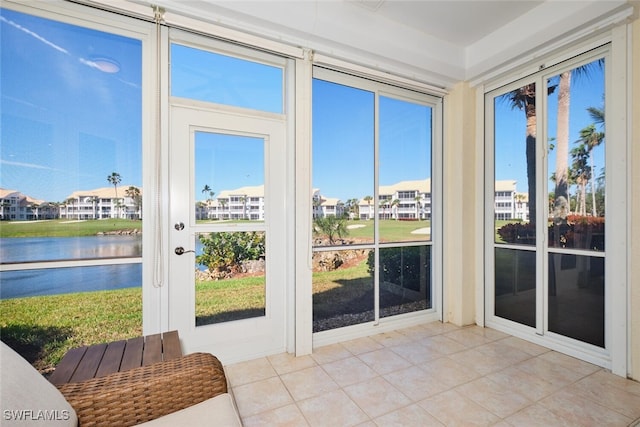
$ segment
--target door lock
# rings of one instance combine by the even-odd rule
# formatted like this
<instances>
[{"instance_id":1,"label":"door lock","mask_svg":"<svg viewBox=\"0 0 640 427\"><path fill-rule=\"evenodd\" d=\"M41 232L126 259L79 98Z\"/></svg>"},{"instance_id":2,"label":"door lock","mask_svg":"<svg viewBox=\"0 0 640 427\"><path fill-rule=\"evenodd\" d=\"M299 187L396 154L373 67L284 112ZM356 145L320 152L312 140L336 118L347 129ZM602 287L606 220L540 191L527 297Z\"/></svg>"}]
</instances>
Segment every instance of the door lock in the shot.
<instances>
[{"instance_id":1,"label":"door lock","mask_svg":"<svg viewBox=\"0 0 640 427\"><path fill-rule=\"evenodd\" d=\"M195 253L195 251L193 250L185 250L183 247L179 246L180 247L176 247L174 251L176 255L182 255L185 253L191 252Z\"/></svg>"}]
</instances>

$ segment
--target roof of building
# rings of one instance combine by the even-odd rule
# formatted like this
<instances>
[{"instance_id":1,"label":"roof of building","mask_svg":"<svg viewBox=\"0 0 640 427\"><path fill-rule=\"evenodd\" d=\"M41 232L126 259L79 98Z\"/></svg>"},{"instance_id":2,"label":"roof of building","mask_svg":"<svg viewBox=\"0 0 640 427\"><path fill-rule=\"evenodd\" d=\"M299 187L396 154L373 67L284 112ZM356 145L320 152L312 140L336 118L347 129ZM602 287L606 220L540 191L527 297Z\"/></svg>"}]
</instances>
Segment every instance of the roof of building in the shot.
<instances>
[{"instance_id":1,"label":"roof of building","mask_svg":"<svg viewBox=\"0 0 640 427\"><path fill-rule=\"evenodd\" d=\"M227 199L234 196L257 197L264 197L264 185L260 185L258 186L249 186L241 187L236 189L228 190L223 190L217 195L217 199Z\"/></svg>"},{"instance_id":2,"label":"roof of building","mask_svg":"<svg viewBox=\"0 0 640 427\"><path fill-rule=\"evenodd\" d=\"M116 198L116 190L114 186L88 190L79 190L74 192L66 198L69 199L74 199L86 197L96 197L106 199L112 199ZM128 185L123 185L118 187L117 197L121 198L126 196L126 191L131 187L139 188L138 189L142 195L142 190L140 187Z\"/></svg>"},{"instance_id":3,"label":"roof of building","mask_svg":"<svg viewBox=\"0 0 640 427\"><path fill-rule=\"evenodd\" d=\"M513 180L496 180L495 183L495 191L515 191L516 189L516 185L517 181Z\"/></svg>"}]
</instances>

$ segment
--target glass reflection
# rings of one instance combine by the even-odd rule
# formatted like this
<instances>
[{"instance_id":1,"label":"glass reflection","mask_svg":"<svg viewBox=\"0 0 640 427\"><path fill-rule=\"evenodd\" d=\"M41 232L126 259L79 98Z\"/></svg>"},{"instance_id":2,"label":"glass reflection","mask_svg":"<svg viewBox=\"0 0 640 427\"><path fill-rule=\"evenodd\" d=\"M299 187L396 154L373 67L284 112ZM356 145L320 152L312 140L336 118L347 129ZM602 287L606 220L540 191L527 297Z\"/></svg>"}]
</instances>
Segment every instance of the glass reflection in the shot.
<instances>
[{"instance_id":1,"label":"glass reflection","mask_svg":"<svg viewBox=\"0 0 640 427\"><path fill-rule=\"evenodd\" d=\"M373 250L342 250L340 251L322 251L313 253L313 332L317 332L362 323L374 321L374 282L368 261L373 255Z\"/></svg>"},{"instance_id":2,"label":"glass reflection","mask_svg":"<svg viewBox=\"0 0 640 427\"><path fill-rule=\"evenodd\" d=\"M379 156L380 160L379 177L380 186L379 194L380 242L411 241L429 241L431 237L430 227L431 217L431 127L432 108L407 101L380 96L380 129Z\"/></svg>"},{"instance_id":3,"label":"glass reflection","mask_svg":"<svg viewBox=\"0 0 640 427\"><path fill-rule=\"evenodd\" d=\"M549 246L556 248L573 248L604 252L605 214L605 116L603 101L605 95L604 78L604 58L562 73L547 80L549 114L547 124L549 131L549 154L548 158L549 182L549 216L550 220L549 237Z\"/></svg>"},{"instance_id":4,"label":"glass reflection","mask_svg":"<svg viewBox=\"0 0 640 427\"><path fill-rule=\"evenodd\" d=\"M374 93L318 79L313 79L313 195L312 193L314 246L350 245L368 243L373 243L374 234L375 204L373 187L374 177Z\"/></svg>"},{"instance_id":5,"label":"glass reflection","mask_svg":"<svg viewBox=\"0 0 640 427\"><path fill-rule=\"evenodd\" d=\"M195 208L196 222L203 222L227 220L236 221L265 221L264 158L265 142L262 138L197 131L195 135L195 200L197 200Z\"/></svg>"},{"instance_id":6,"label":"glass reflection","mask_svg":"<svg viewBox=\"0 0 640 427\"><path fill-rule=\"evenodd\" d=\"M266 310L265 232L214 232L196 234L195 314L195 326L201 326L211 324L265 316Z\"/></svg>"},{"instance_id":7,"label":"glass reflection","mask_svg":"<svg viewBox=\"0 0 640 427\"><path fill-rule=\"evenodd\" d=\"M171 95L186 98L277 113L283 113L283 69L273 66L177 44L171 44Z\"/></svg>"},{"instance_id":8,"label":"glass reflection","mask_svg":"<svg viewBox=\"0 0 640 427\"><path fill-rule=\"evenodd\" d=\"M549 254L549 294L548 313L549 331L553 332L601 347L605 346L604 322L605 288L604 276L605 272L604 258L598 257L581 256L569 254Z\"/></svg>"},{"instance_id":9,"label":"glass reflection","mask_svg":"<svg viewBox=\"0 0 640 427\"><path fill-rule=\"evenodd\" d=\"M408 247L386 248L380 249L380 317L385 317L432 308L431 293L431 246L421 246L419 247ZM373 267L373 251L370 255L369 264Z\"/></svg>"},{"instance_id":10,"label":"glass reflection","mask_svg":"<svg viewBox=\"0 0 640 427\"><path fill-rule=\"evenodd\" d=\"M528 245L535 245L536 197L536 129L537 124L536 107L536 85L531 83L495 98L494 103L494 143L495 169L494 198L494 217L496 233L494 242Z\"/></svg>"},{"instance_id":11,"label":"glass reflection","mask_svg":"<svg viewBox=\"0 0 640 427\"><path fill-rule=\"evenodd\" d=\"M531 251L495 248L495 315L531 327L536 327L536 271L535 252Z\"/></svg>"}]
</instances>

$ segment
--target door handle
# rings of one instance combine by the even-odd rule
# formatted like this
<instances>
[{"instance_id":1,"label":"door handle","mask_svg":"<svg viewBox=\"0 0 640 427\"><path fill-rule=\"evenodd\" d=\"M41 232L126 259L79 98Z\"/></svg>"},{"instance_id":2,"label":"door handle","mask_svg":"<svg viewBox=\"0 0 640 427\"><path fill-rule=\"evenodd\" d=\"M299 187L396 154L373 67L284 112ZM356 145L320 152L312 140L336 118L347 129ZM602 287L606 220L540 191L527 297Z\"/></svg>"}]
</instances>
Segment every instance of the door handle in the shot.
<instances>
[{"instance_id":1,"label":"door handle","mask_svg":"<svg viewBox=\"0 0 640 427\"><path fill-rule=\"evenodd\" d=\"M179 246L180 247L176 247L174 251L176 255L182 255L185 253L191 252L195 253L195 251L193 250L185 250L183 247Z\"/></svg>"}]
</instances>

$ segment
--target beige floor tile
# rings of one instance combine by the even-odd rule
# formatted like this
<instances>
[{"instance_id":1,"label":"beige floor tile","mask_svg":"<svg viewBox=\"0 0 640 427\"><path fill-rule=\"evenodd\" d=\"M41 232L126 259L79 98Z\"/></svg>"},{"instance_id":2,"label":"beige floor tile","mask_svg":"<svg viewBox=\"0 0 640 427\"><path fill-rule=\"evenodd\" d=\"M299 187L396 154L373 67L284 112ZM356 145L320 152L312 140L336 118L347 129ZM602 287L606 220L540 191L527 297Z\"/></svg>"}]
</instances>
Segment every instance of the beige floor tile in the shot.
<instances>
[{"instance_id":1,"label":"beige floor tile","mask_svg":"<svg viewBox=\"0 0 640 427\"><path fill-rule=\"evenodd\" d=\"M390 331L392 332L387 332L379 334L372 336L372 340L373 339L380 344L386 347L388 347L410 343L412 339L396 331Z\"/></svg>"},{"instance_id":2,"label":"beige floor tile","mask_svg":"<svg viewBox=\"0 0 640 427\"><path fill-rule=\"evenodd\" d=\"M340 360L322 365L323 368L339 386L343 387L370 379L378 376L378 373L357 357L354 356L349 358Z\"/></svg>"},{"instance_id":3,"label":"beige floor tile","mask_svg":"<svg viewBox=\"0 0 640 427\"><path fill-rule=\"evenodd\" d=\"M267 358L260 358L254 360L232 364L224 367L226 377L232 386L236 386L245 384L277 376L276 372Z\"/></svg>"},{"instance_id":4,"label":"beige floor tile","mask_svg":"<svg viewBox=\"0 0 640 427\"><path fill-rule=\"evenodd\" d=\"M233 394L241 417L243 418L252 416L267 411L279 408L287 405L293 403L291 396L278 376L271 378L239 386L233 388Z\"/></svg>"},{"instance_id":5,"label":"beige floor tile","mask_svg":"<svg viewBox=\"0 0 640 427\"><path fill-rule=\"evenodd\" d=\"M509 336L499 341L506 345L512 347L529 354L533 356L537 356L550 351L548 348L530 342L513 336Z\"/></svg>"},{"instance_id":6,"label":"beige floor tile","mask_svg":"<svg viewBox=\"0 0 640 427\"><path fill-rule=\"evenodd\" d=\"M502 418L509 416L533 403L534 402L521 394L496 383L485 377L460 386L455 389L455 390Z\"/></svg>"},{"instance_id":7,"label":"beige floor tile","mask_svg":"<svg viewBox=\"0 0 640 427\"><path fill-rule=\"evenodd\" d=\"M282 381L291 394L295 401L299 401L313 397L338 389L339 385L319 366L317 366L286 374L281 376Z\"/></svg>"},{"instance_id":8,"label":"beige floor tile","mask_svg":"<svg viewBox=\"0 0 640 427\"><path fill-rule=\"evenodd\" d=\"M424 325L424 328L433 335L437 335L456 330L461 328L451 323L444 323L435 321L437 322L431 322Z\"/></svg>"},{"instance_id":9,"label":"beige floor tile","mask_svg":"<svg viewBox=\"0 0 640 427\"><path fill-rule=\"evenodd\" d=\"M385 349L375 351L359 355L359 358L378 373L380 374L384 374L409 367L412 364L389 349L385 348Z\"/></svg>"},{"instance_id":10,"label":"beige floor tile","mask_svg":"<svg viewBox=\"0 0 640 427\"><path fill-rule=\"evenodd\" d=\"M316 361L309 355L297 357L295 355L287 353L282 353L277 355L269 356L268 359L277 373L281 375L310 367L317 366Z\"/></svg>"},{"instance_id":11,"label":"beige floor tile","mask_svg":"<svg viewBox=\"0 0 640 427\"><path fill-rule=\"evenodd\" d=\"M627 392L640 396L640 382L628 379L615 375L610 372L604 370L600 370L589 377L594 379L598 381L598 383L609 386L618 388Z\"/></svg>"},{"instance_id":12,"label":"beige floor tile","mask_svg":"<svg viewBox=\"0 0 640 427\"><path fill-rule=\"evenodd\" d=\"M553 413L543 406L539 404L535 404L527 407L505 419L504 421L515 427L537 427L546 426L550 427L559 426L566 426L585 427L569 423L568 421Z\"/></svg>"},{"instance_id":13,"label":"beige floor tile","mask_svg":"<svg viewBox=\"0 0 640 427\"><path fill-rule=\"evenodd\" d=\"M431 397L419 402L419 405L446 426L451 427L456 427L489 426L501 420L496 415L454 390L451 390Z\"/></svg>"},{"instance_id":14,"label":"beige floor tile","mask_svg":"<svg viewBox=\"0 0 640 427\"><path fill-rule=\"evenodd\" d=\"M377 418L374 421L378 427L423 427L427 426L432 427L443 426L443 424L433 417L425 410L416 404L413 404Z\"/></svg>"},{"instance_id":15,"label":"beige floor tile","mask_svg":"<svg viewBox=\"0 0 640 427\"><path fill-rule=\"evenodd\" d=\"M566 390L584 398L590 399L606 407L622 414L632 419L640 418L640 394L635 394L608 384L602 381L603 376L597 376L592 375L581 380L567 387Z\"/></svg>"},{"instance_id":16,"label":"beige floor tile","mask_svg":"<svg viewBox=\"0 0 640 427\"><path fill-rule=\"evenodd\" d=\"M466 350L468 349L468 347L454 340L443 335L437 335L427 339L423 344L428 347L436 350L444 354L448 355Z\"/></svg>"},{"instance_id":17,"label":"beige floor tile","mask_svg":"<svg viewBox=\"0 0 640 427\"><path fill-rule=\"evenodd\" d=\"M433 375L417 366L412 366L402 370L392 372L383 376L386 380L408 397L415 402L434 395L449 389L450 387L437 380L434 379Z\"/></svg>"},{"instance_id":18,"label":"beige floor tile","mask_svg":"<svg viewBox=\"0 0 640 427\"><path fill-rule=\"evenodd\" d=\"M294 403L286 406L272 410L267 411L250 417L244 418L242 421L244 427L263 427L267 426L276 427L303 427L309 425L299 409Z\"/></svg>"},{"instance_id":19,"label":"beige floor tile","mask_svg":"<svg viewBox=\"0 0 640 427\"><path fill-rule=\"evenodd\" d=\"M512 390L525 396L533 401L537 401L554 393L559 387L554 385L547 381L539 377L530 374L521 370L514 366L488 375L487 377L508 390Z\"/></svg>"},{"instance_id":20,"label":"beige floor tile","mask_svg":"<svg viewBox=\"0 0 640 427\"><path fill-rule=\"evenodd\" d=\"M346 358L353 356L353 354L346 349L342 344L338 343L316 348L313 349L311 356L318 364L322 364L327 363Z\"/></svg>"},{"instance_id":21,"label":"beige floor tile","mask_svg":"<svg viewBox=\"0 0 640 427\"><path fill-rule=\"evenodd\" d=\"M565 386L579 380L585 376L585 375L543 358L548 353L544 353L543 355L524 361L513 366L529 374L542 379L550 383L556 388Z\"/></svg>"},{"instance_id":22,"label":"beige floor tile","mask_svg":"<svg viewBox=\"0 0 640 427\"><path fill-rule=\"evenodd\" d=\"M343 388L349 396L365 413L374 418L412 403L410 399L381 377L376 378Z\"/></svg>"},{"instance_id":23,"label":"beige floor tile","mask_svg":"<svg viewBox=\"0 0 640 427\"><path fill-rule=\"evenodd\" d=\"M487 337L479 331L480 328L465 328L443 334L446 337L452 339L462 344L467 347L474 347L482 345L494 341L494 340Z\"/></svg>"},{"instance_id":24,"label":"beige floor tile","mask_svg":"<svg viewBox=\"0 0 640 427\"><path fill-rule=\"evenodd\" d=\"M557 365L562 366L584 376L589 375L597 371L601 370L601 368L595 365L555 351L550 351L539 356L539 358L550 362Z\"/></svg>"},{"instance_id":25,"label":"beige floor tile","mask_svg":"<svg viewBox=\"0 0 640 427\"><path fill-rule=\"evenodd\" d=\"M342 343L345 348L353 354L357 355L380 349L384 348L384 346L373 339L369 337L364 337Z\"/></svg>"},{"instance_id":26,"label":"beige floor tile","mask_svg":"<svg viewBox=\"0 0 640 427\"><path fill-rule=\"evenodd\" d=\"M471 349L450 355L449 357L455 361L463 365L472 367L475 370L482 375L486 375L506 368L513 364L510 360L503 358L490 356L481 352L476 349Z\"/></svg>"},{"instance_id":27,"label":"beige floor tile","mask_svg":"<svg viewBox=\"0 0 640 427\"><path fill-rule=\"evenodd\" d=\"M437 382L442 384L448 388L452 388L459 385L471 381L480 377L480 374L475 370L469 366L463 365L448 357L443 357L422 365L420 367L429 373Z\"/></svg>"},{"instance_id":28,"label":"beige floor tile","mask_svg":"<svg viewBox=\"0 0 640 427\"><path fill-rule=\"evenodd\" d=\"M551 396L546 398L538 403L544 407L555 415L565 420L568 425L591 426L626 426L630 424L632 419L605 407L591 400L575 394L567 390L563 389Z\"/></svg>"},{"instance_id":29,"label":"beige floor tile","mask_svg":"<svg viewBox=\"0 0 640 427\"><path fill-rule=\"evenodd\" d=\"M488 339L492 341L499 340L509 337L509 335L505 333L493 329L474 325L475 326L468 326L464 328L469 330L474 333L479 334Z\"/></svg>"},{"instance_id":30,"label":"beige floor tile","mask_svg":"<svg viewBox=\"0 0 640 427\"><path fill-rule=\"evenodd\" d=\"M422 364L434 359L445 356L444 354L432 347L427 347L419 342L412 342L406 344L390 347L391 350L413 364Z\"/></svg>"},{"instance_id":31,"label":"beige floor tile","mask_svg":"<svg viewBox=\"0 0 640 427\"><path fill-rule=\"evenodd\" d=\"M343 390L337 390L312 398L297 403L300 410L311 426L316 427L335 427L337 426L346 427L358 425L369 420L369 418L347 395Z\"/></svg>"},{"instance_id":32,"label":"beige floor tile","mask_svg":"<svg viewBox=\"0 0 640 427\"><path fill-rule=\"evenodd\" d=\"M478 351L493 358L499 358L506 361L511 365L524 361L533 357L528 353L509 346L500 341L497 341L482 345L475 348Z\"/></svg>"}]
</instances>

